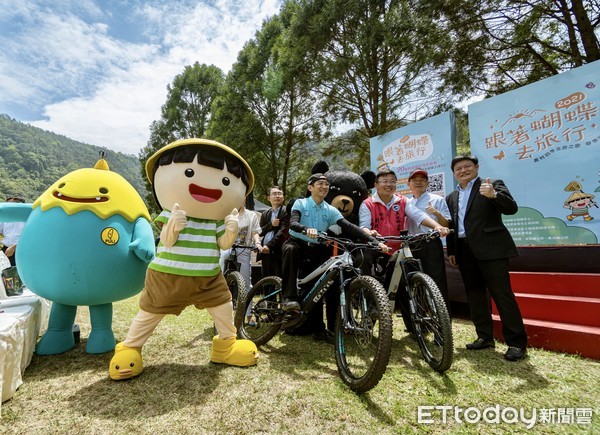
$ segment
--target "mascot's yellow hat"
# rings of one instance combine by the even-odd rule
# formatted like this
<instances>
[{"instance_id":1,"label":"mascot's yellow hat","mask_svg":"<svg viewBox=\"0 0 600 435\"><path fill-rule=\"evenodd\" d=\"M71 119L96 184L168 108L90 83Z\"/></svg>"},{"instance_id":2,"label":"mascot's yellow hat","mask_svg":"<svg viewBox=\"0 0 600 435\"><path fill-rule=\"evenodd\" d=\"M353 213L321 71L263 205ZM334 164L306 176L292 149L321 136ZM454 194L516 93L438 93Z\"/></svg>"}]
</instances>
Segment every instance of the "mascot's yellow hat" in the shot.
<instances>
[{"instance_id":1,"label":"mascot's yellow hat","mask_svg":"<svg viewBox=\"0 0 600 435\"><path fill-rule=\"evenodd\" d=\"M160 149L151 156L147 161L145 167L147 177L151 184L153 183L152 175L154 172L155 167L160 156L167 151L179 147L193 145L202 145L213 146L223 150L235 157L243 164L247 171L249 184L247 194L248 194L253 190L254 184L254 175L252 170L248 164L236 151L229 147L214 140L195 138L190 138L188 139L180 139L169 144Z\"/></svg>"}]
</instances>

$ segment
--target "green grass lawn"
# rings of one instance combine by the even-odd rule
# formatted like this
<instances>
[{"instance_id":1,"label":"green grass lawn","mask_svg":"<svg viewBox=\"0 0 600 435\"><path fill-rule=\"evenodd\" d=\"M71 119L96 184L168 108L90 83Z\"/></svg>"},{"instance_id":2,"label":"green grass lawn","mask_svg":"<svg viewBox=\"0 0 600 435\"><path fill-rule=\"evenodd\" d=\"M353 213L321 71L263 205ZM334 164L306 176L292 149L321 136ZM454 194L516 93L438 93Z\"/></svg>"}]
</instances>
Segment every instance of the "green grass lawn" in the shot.
<instances>
[{"instance_id":1,"label":"green grass lawn","mask_svg":"<svg viewBox=\"0 0 600 435\"><path fill-rule=\"evenodd\" d=\"M24 375L24 383L12 399L1 405L0 433L178 433L355 433L359 434L414 433L528 433L525 422L486 423L482 417L475 423L457 422L453 415L457 407L470 408L467 417L473 420L488 407L498 407L509 421L514 417L509 408L523 409L527 418L537 411L537 420L532 429L534 433L600 433L600 366L598 361L531 348L527 360L514 363L503 360L506 345L499 343L495 350L468 351L463 347L475 337L472 325L466 320L454 319L455 361L445 376L432 371L422 359L417 345L405 334L402 320L395 317L393 346L390 364L381 382L371 391L359 396L348 389L338 377L333 347L306 337L279 334L266 346L262 347L259 365L251 368L237 368L211 364L209 360L212 324L206 312L188 308L179 317L167 316L144 347L145 372L138 378L117 382L108 379L108 364L113 354L91 355L85 354L85 341L90 329L87 308L80 308L77 319L80 325L82 341L73 350L58 356L34 356ZM136 312L138 297L115 303L114 328L118 341L123 339ZM434 420L433 424L418 423L418 406L451 406L444 424L440 408L431 409L431 417L422 413L422 418ZM584 424L572 415L577 409L592 410L591 424ZM543 423L540 419L544 414L554 418L554 423Z\"/></svg>"}]
</instances>

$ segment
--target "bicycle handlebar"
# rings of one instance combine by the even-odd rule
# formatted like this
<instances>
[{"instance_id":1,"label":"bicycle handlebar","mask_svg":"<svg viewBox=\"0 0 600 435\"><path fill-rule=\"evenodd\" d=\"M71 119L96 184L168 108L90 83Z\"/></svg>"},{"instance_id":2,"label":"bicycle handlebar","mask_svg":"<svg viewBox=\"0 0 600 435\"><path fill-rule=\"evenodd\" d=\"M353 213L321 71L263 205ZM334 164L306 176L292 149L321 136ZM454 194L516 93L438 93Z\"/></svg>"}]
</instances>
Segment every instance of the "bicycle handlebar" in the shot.
<instances>
[{"instance_id":1,"label":"bicycle handlebar","mask_svg":"<svg viewBox=\"0 0 600 435\"><path fill-rule=\"evenodd\" d=\"M440 233L437 231L432 230L432 231L410 235L406 234L407 235L391 236L380 236L376 238L384 242L389 241L414 242L414 241L429 240L440 238ZM454 230L450 229L450 233L454 232Z\"/></svg>"},{"instance_id":2,"label":"bicycle handlebar","mask_svg":"<svg viewBox=\"0 0 600 435\"><path fill-rule=\"evenodd\" d=\"M345 251L351 251L357 249L361 249L380 250L379 244L370 243L363 243L355 242L349 239L338 237L328 235L326 232L320 232L315 240L319 243L324 243L332 241L340 244Z\"/></svg>"},{"instance_id":3,"label":"bicycle handlebar","mask_svg":"<svg viewBox=\"0 0 600 435\"><path fill-rule=\"evenodd\" d=\"M256 251L259 249L255 247L257 246L251 245L247 245L235 243L231 246L231 249L239 249L243 250L248 249L252 251Z\"/></svg>"}]
</instances>

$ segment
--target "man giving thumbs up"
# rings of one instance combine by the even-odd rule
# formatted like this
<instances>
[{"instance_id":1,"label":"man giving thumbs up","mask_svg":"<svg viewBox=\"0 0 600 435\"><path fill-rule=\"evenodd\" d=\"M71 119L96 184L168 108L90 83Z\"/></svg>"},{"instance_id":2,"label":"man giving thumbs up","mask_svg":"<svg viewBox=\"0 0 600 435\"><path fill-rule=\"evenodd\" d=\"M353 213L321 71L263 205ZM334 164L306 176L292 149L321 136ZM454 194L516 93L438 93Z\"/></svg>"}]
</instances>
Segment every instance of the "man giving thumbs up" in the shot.
<instances>
[{"instance_id":1,"label":"man giving thumbs up","mask_svg":"<svg viewBox=\"0 0 600 435\"><path fill-rule=\"evenodd\" d=\"M451 167L455 177L459 183L456 190L447 196L446 200L451 214L451 227L455 230L447 239L448 258L451 265L459 267L464 284L472 318L478 338L465 346L470 350L478 350L494 347L492 317L487 292L491 295L498 309L502 323L503 336L509 347L504 356L507 360L514 361L524 358L526 354L527 336L520 311L511 287L509 276L509 258L519 255L516 246L509 232L502 222L502 214L511 215L517 212L518 206L502 180L481 179L478 175L479 166L477 157L459 155L452 160Z\"/></svg>"}]
</instances>

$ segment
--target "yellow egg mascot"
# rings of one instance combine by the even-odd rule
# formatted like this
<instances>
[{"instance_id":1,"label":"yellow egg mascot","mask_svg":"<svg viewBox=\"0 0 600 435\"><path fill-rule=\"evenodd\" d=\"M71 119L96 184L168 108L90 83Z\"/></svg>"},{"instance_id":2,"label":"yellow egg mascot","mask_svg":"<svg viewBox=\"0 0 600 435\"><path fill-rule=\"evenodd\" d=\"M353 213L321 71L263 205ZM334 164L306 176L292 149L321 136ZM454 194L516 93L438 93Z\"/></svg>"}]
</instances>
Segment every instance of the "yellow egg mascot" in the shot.
<instances>
[{"instance_id":1,"label":"yellow egg mascot","mask_svg":"<svg viewBox=\"0 0 600 435\"><path fill-rule=\"evenodd\" d=\"M36 294L53 302L47 331L36 346L36 353L40 355L53 355L66 352L76 346L72 330L78 306L88 306L92 328L86 344L86 353L103 353L113 351L116 341L112 330L113 302L128 298L139 293L142 289L147 268L155 253L154 239L148 211L142 199L133 187L120 175L109 170L108 163L102 157L93 168L82 168L66 174L53 184L32 204L10 203L0 204L0 222L26 222L15 253L20 275L27 287Z\"/></svg>"},{"instance_id":2,"label":"yellow egg mascot","mask_svg":"<svg viewBox=\"0 0 600 435\"><path fill-rule=\"evenodd\" d=\"M109 369L110 377L115 380L129 379L143 372L142 347L166 314L179 315L189 304L208 311L214 322L218 335L213 338L210 361L238 366L250 366L256 364L258 357L257 347L250 340L236 340L236 329L233 323L233 307L229 290L219 265L220 249L229 249L235 240L238 232L238 207L244 204L245 198L253 189L254 175L246 161L234 150L216 141L195 138L178 140L162 148L149 158L146 164L146 174L152 185L155 198L162 211L155 221L162 229L155 259L149 265L140 301L140 309L131 325L125 341L117 344Z\"/></svg>"}]
</instances>

